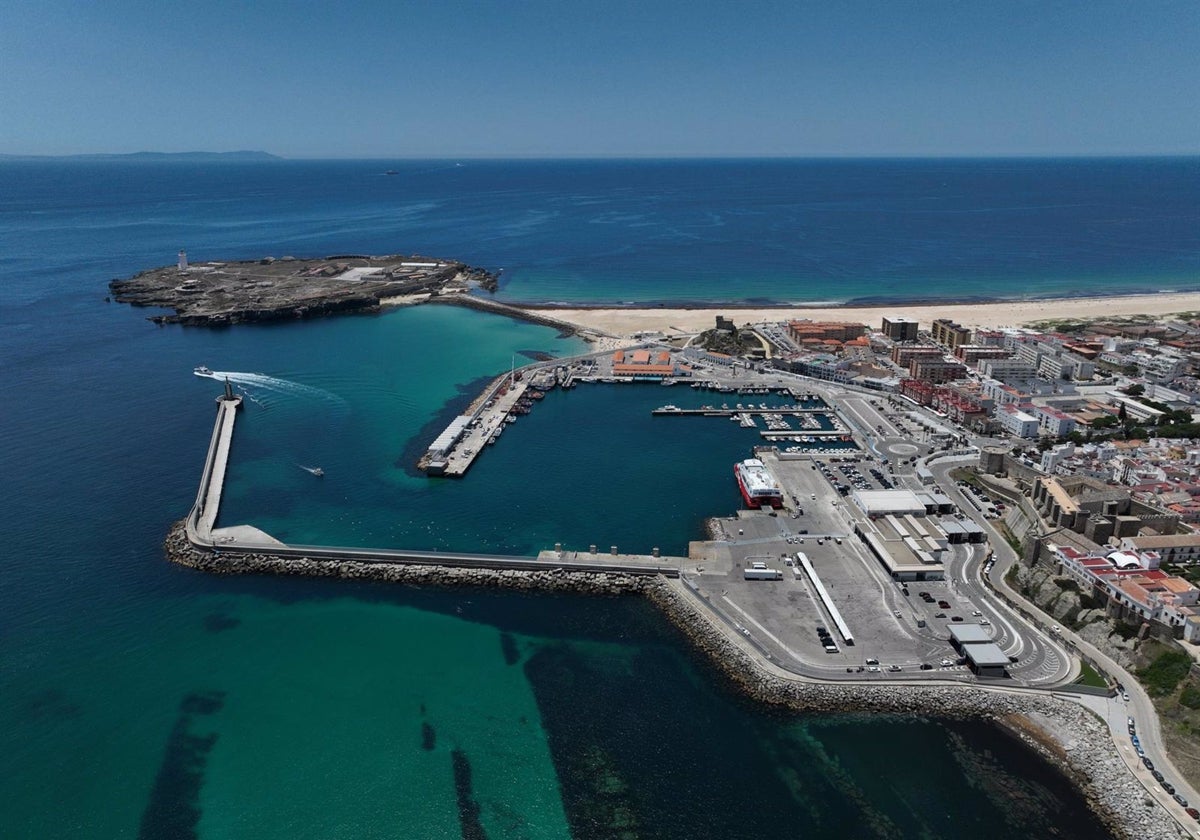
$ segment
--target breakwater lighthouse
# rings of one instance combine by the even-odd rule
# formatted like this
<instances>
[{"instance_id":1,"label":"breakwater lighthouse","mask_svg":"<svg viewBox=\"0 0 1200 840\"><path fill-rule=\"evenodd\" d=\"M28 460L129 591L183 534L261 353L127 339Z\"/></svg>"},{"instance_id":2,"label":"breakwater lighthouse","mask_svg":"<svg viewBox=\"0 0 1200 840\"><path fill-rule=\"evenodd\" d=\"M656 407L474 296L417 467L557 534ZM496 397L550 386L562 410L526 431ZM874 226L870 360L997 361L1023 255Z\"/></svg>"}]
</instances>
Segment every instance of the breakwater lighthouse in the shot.
<instances>
[{"instance_id":1,"label":"breakwater lighthouse","mask_svg":"<svg viewBox=\"0 0 1200 840\"><path fill-rule=\"evenodd\" d=\"M184 271L188 270L188 263L186 250L181 249L178 253L178 268L180 271Z\"/></svg>"}]
</instances>

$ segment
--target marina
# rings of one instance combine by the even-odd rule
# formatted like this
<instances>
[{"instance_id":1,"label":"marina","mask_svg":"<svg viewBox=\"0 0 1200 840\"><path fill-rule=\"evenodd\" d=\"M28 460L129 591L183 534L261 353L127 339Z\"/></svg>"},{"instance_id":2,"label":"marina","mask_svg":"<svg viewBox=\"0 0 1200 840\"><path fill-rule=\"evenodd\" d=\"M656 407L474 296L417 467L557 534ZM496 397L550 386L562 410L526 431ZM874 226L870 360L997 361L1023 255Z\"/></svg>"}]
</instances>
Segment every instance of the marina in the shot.
<instances>
[{"instance_id":1,"label":"marina","mask_svg":"<svg viewBox=\"0 0 1200 840\"><path fill-rule=\"evenodd\" d=\"M689 408L668 404L651 410L652 416L707 417L726 417L747 429L759 429L755 417L761 417L767 428L758 432L765 440L819 445L842 444L854 447L852 436L833 408L817 393L780 383L770 386L748 384L750 373L724 380L705 379L694 381L686 377L694 372L696 366L673 348L652 343L611 353L601 351L562 360L536 362L510 371L491 382L464 413L453 418L417 462L417 468L430 477L462 478L486 448L498 443L506 427L530 412L548 391L558 388L569 390L579 385L634 383L670 386L687 381L693 390L743 395L778 395L793 401L785 405L727 403Z\"/></svg>"}]
</instances>

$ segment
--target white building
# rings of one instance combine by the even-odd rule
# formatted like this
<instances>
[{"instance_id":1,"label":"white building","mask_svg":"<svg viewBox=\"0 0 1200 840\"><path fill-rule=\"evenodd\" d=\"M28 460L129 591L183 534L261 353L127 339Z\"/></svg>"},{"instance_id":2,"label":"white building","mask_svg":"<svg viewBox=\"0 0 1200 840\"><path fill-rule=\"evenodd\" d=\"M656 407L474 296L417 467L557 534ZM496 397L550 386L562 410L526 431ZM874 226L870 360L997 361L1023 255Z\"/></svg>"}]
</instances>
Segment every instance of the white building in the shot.
<instances>
[{"instance_id":1,"label":"white building","mask_svg":"<svg viewBox=\"0 0 1200 840\"><path fill-rule=\"evenodd\" d=\"M1067 443L1056 446L1050 450L1042 453L1040 465L1042 471L1050 475L1055 474L1059 465L1075 455L1075 446L1071 443Z\"/></svg>"},{"instance_id":2,"label":"white building","mask_svg":"<svg viewBox=\"0 0 1200 840\"><path fill-rule=\"evenodd\" d=\"M1013 380L1025 380L1034 378L1037 373L1036 367L1028 362L1013 358L981 359L977 368L984 376L1005 382Z\"/></svg>"},{"instance_id":3,"label":"white building","mask_svg":"<svg viewBox=\"0 0 1200 840\"><path fill-rule=\"evenodd\" d=\"M1074 418L1050 406L1038 406L1035 411L1041 433L1057 438L1066 436L1075 430L1076 422Z\"/></svg>"},{"instance_id":4,"label":"white building","mask_svg":"<svg viewBox=\"0 0 1200 840\"><path fill-rule=\"evenodd\" d=\"M1002 428L1010 434L1016 437L1030 439L1038 436L1039 424L1037 419L1014 405L1003 405L997 409L996 418Z\"/></svg>"}]
</instances>

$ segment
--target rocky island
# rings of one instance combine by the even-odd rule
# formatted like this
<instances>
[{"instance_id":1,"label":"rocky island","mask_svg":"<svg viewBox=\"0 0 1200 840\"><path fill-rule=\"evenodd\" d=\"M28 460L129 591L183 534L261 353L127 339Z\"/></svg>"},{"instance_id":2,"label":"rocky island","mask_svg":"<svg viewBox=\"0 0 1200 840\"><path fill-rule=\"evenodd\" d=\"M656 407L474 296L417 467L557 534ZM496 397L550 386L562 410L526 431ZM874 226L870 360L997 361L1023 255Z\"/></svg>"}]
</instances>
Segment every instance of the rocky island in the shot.
<instances>
[{"instance_id":1,"label":"rocky island","mask_svg":"<svg viewBox=\"0 0 1200 840\"><path fill-rule=\"evenodd\" d=\"M387 299L465 292L475 286L493 292L497 284L497 274L458 262L418 256L391 255L387 256L339 255L313 259L267 257L252 261L189 263L185 252L180 252L177 265L146 270L128 279L113 279L109 285L113 297L120 303L173 310L173 314L154 315L149 321L213 326L253 322L298 319L340 313L374 311Z\"/></svg>"}]
</instances>

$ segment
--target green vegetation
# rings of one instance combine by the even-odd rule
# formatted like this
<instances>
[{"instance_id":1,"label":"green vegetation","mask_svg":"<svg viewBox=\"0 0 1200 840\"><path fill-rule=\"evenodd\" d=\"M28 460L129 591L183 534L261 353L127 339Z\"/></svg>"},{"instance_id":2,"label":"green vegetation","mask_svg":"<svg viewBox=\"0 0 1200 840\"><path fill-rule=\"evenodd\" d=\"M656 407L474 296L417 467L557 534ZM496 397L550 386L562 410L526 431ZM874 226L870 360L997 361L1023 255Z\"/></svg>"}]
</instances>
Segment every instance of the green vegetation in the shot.
<instances>
[{"instance_id":1,"label":"green vegetation","mask_svg":"<svg viewBox=\"0 0 1200 840\"><path fill-rule=\"evenodd\" d=\"M1066 333L1076 333L1081 332L1091 325L1090 322L1077 319L1047 319L1029 323L1028 326L1034 329L1042 331Z\"/></svg>"},{"instance_id":2,"label":"green vegetation","mask_svg":"<svg viewBox=\"0 0 1200 840\"><path fill-rule=\"evenodd\" d=\"M1195 585L1200 585L1200 565L1191 564L1183 566L1168 564L1163 564L1162 569L1165 573L1183 578Z\"/></svg>"},{"instance_id":3,"label":"green vegetation","mask_svg":"<svg viewBox=\"0 0 1200 840\"><path fill-rule=\"evenodd\" d=\"M760 357L763 353L763 341L750 329L736 329L732 331L712 329L702 333L695 339L694 344L710 351L736 357L756 355Z\"/></svg>"},{"instance_id":4,"label":"green vegetation","mask_svg":"<svg viewBox=\"0 0 1200 840\"><path fill-rule=\"evenodd\" d=\"M1151 696L1162 697L1171 694L1188 675L1192 661L1189 655L1180 651L1167 650L1158 655L1149 665L1137 672L1139 679Z\"/></svg>"},{"instance_id":5,"label":"green vegetation","mask_svg":"<svg viewBox=\"0 0 1200 840\"><path fill-rule=\"evenodd\" d=\"M1076 680L1076 684L1099 687L1105 687L1109 684L1106 679L1092 666L1085 660L1081 660L1081 676Z\"/></svg>"},{"instance_id":6,"label":"green vegetation","mask_svg":"<svg viewBox=\"0 0 1200 840\"><path fill-rule=\"evenodd\" d=\"M1123 639L1127 641L1137 635L1140 629L1140 625L1121 621L1117 621L1113 629L1113 635L1118 635Z\"/></svg>"},{"instance_id":7,"label":"green vegetation","mask_svg":"<svg viewBox=\"0 0 1200 840\"><path fill-rule=\"evenodd\" d=\"M1193 677L1189 677L1185 682L1181 691L1179 699L1180 704L1187 708L1195 710L1200 708L1200 683Z\"/></svg>"},{"instance_id":8,"label":"green vegetation","mask_svg":"<svg viewBox=\"0 0 1200 840\"><path fill-rule=\"evenodd\" d=\"M1019 566L1018 564L1013 564L1005 574L1004 579L1010 588L1016 589L1019 588L1017 577Z\"/></svg>"},{"instance_id":9,"label":"green vegetation","mask_svg":"<svg viewBox=\"0 0 1200 840\"><path fill-rule=\"evenodd\" d=\"M1180 422L1176 421L1171 423L1161 423L1156 430L1156 436L1164 438L1185 438L1200 437L1200 423L1188 422Z\"/></svg>"}]
</instances>

